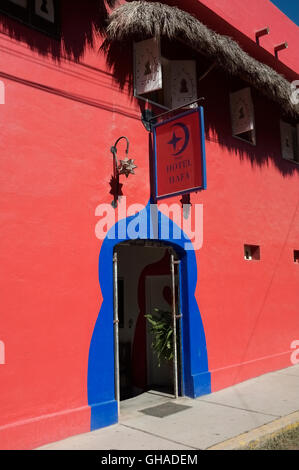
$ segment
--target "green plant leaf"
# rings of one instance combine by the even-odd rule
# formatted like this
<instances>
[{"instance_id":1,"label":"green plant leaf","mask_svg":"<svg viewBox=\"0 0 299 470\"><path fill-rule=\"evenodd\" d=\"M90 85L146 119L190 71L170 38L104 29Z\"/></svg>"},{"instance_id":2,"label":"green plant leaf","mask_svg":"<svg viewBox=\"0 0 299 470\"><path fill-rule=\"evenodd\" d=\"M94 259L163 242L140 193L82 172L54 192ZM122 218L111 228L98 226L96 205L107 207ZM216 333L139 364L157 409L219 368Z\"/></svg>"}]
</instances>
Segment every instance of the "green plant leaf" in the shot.
<instances>
[{"instance_id":1,"label":"green plant leaf","mask_svg":"<svg viewBox=\"0 0 299 470\"><path fill-rule=\"evenodd\" d=\"M150 330L152 335L152 343L151 345L157 357L158 361L158 365L160 368L162 359L169 361L173 359L173 335L172 316L172 312L161 310L155 307L154 311L158 313L160 316L149 314L145 315L145 317L148 321L150 326Z\"/></svg>"}]
</instances>

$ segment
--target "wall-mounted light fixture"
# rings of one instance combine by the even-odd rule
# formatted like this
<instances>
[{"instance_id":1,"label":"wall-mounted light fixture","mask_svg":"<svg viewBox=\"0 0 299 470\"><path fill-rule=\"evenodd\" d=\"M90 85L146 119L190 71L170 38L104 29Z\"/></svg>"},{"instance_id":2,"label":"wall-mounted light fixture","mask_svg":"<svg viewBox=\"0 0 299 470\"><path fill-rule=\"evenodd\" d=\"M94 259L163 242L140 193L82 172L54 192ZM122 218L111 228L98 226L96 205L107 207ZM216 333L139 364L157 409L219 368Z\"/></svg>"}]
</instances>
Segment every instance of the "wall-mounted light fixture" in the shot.
<instances>
[{"instance_id":1,"label":"wall-mounted light fixture","mask_svg":"<svg viewBox=\"0 0 299 470\"><path fill-rule=\"evenodd\" d=\"M180 200L183 210L183 215L185 219L189 219L188 218L190 214L192 204L191 203L190 193L186 193L188 194L183 194L181 199Z\"/></svg>"},{"instance_id":2,"label":"wall-mounted light fixture","mask_svg":"<svg viewBox=\"0 0 299 470\"><path fill-rule=\"evenodd\" d=\"M123 136L117 139L115 143L110 150L113 155L113 176L111 177L110 184L111 188L110 193L114 196L114 200L112 202L112 206L116 209L119 196L123 195L122 188L123 184L119 184L119 175L125 175L127 179L130 174L135 175L134 169L138 167L134 163L134 159L128 158L129 146L129 141L127 137ZM125 139L127 143L126 150L126 154L125 158L118 163L117 154L117 146L120 140Z\"/></svg>"},{"instance_id":3,"label":"wall-mounted light fixture","mask_svg":"<svg viewBox=\"0 0 299 470\"><path fill-rule=\"evenodd\" d=\"M255 35L256 39L256 42L259 46L260 40L261 37L269 34L270 30L270 28L268 27L264 27L266 28L261 29L257 31L256 31Z\"/></svg>"},{"instance_id":4,"label":"wall-mounted light fixture","mask_svg":"<svg viewBox=\"0 0 299 470\"><path fill-rule=\"evenodd\" d=\"M288 43L286 42L282 42L284 43L279 44L274 47L275 57L278 58L278 52L280 51L288 48Z\"/></svg>"}]
</instances>

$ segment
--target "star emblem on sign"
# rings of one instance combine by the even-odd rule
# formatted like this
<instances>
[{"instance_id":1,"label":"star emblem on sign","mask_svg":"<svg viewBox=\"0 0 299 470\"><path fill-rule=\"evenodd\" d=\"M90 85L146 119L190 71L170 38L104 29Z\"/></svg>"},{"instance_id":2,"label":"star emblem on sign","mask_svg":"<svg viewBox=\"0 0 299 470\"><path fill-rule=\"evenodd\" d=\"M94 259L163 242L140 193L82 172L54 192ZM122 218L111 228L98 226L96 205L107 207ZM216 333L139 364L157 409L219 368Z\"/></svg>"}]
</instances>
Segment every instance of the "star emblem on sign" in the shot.
<instances>
[{"instance_id":1,"label":"star emblem on sign","mask_svg":"<svg viewBox=\"0 0 299 470\"><path fill-rule=\"evenodd\" d=\"M127 156L124 160L120 160L120 163L118 167L118 172L119 174L123 174L127 177L131 174L135 175L134 169L138 167L134 164L134 159L129 159Z\"/></svg>"},{"instance_id":2,"label":"star emblem on sign","mask_svg":"<svg viewBox=\"0 0 299 470\"><path fill-rule=\"evenodd\" d=\"M173 151L176 151L176 148L179 141L183 139L181 137L177 137L174 131L173 133L172 140L169 141L168 144L173 146Z\"/></svg>"}]
</instances>

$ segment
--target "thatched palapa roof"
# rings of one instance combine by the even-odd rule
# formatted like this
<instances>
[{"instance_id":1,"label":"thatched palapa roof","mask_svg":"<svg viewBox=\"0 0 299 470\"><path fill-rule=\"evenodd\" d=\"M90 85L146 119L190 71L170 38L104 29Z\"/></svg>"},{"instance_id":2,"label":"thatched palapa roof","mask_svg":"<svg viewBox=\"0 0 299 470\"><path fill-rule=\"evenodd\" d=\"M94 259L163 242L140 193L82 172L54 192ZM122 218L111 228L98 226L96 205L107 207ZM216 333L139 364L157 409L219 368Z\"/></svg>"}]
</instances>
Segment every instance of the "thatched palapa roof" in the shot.
<instances>
[{"instance_id":1,"label":"thatched palapa roof","mask_svg":"<svg viewBox=\"0 0 299 470\"><path fill-rule=\"evenodd\" d=\"M299 105L292 104L291 97L291 84L281 75L270 67L248 55L234 40L227 36L221 35L211 30L192 15L175 7L156 2L140 1L132 1L117 8L111 13L106 31L108 42L119 41L137 38L166 37L171 40L178 39L202 54L211 58L221 67L234 76L240 77L269 98L280 105L283 111L294 118L299 118Z\"/></svg>"}]
</instances>

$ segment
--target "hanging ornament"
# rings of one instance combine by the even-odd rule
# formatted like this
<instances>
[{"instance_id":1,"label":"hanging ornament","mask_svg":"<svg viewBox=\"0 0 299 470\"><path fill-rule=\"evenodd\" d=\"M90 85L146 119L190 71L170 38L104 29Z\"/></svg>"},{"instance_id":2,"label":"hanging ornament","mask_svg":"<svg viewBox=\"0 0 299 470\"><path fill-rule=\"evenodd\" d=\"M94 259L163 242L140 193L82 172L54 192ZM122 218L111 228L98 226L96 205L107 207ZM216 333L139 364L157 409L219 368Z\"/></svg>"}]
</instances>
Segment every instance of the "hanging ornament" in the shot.
<instances>
[{"instance_id":1,"label":"hanging ornament","mask_svg":"<svg viewBox=\"0 0 299 470\"><path fill-rule=\"evenodd\" d=\"M186 194L184 194L180 200L183 210L183 215L185 219L189 219L188 218L190 214L192 203L191 205L190 193Z\"/></svg>"},{"instance_id":2,"label":"hanging ornament","mask_svg":"<svg viewBox=\"0 0 299 470\"><path fill-rule=\"evenodd\" d=\"M109 183L111 188L110 193L115 197L111 204L115 208L117 207L119 199L123 195L122 188L123 184L119 184L119 177L122 173L127 177L131 174L135 175L134 169L138 167L134 163L134 159L128 158L129 146L129 142L126 136L120 136L110 150L113 156L113 175ZM118 163L117 154L117 146L118 142L123 139L125 139L127 143L126 152L126 157Z\"/></svg>"},{"instance_id":3,"label":"hanging ornament","mask_svg":"<svg viewBox=\"0 0 299 470\"><path fill-rule=\"evenodd\" d=\"M135 175L134 169L138 167L134 164L134 159L130 159L127 157L124 158L126 159L120 161L118 168L118 172L119 174L123 174L127 177L126 178L131 174Z\"/></svg>"}]
</instances>

